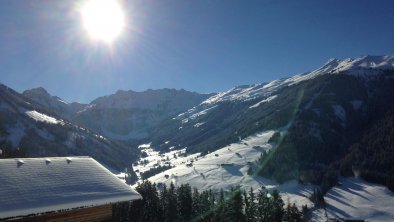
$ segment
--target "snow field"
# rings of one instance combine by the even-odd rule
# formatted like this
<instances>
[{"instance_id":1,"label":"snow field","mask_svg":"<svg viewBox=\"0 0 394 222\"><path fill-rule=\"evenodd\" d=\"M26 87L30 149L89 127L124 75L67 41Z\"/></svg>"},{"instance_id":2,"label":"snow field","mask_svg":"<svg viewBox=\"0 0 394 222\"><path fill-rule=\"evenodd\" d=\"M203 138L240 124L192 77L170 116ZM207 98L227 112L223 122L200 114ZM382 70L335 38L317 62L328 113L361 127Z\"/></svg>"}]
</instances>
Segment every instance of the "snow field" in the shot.
<instances>
[{"instance_id":1,"label":"snow field","mask_svg":"<svg viewBox=\"0 0 394 222\"><path fill-rule=\"evenodd\" d=\"M177 186L188 183L193 187L203 190L211 189L217 191L221 189L227 191L232 187L238 186L242 189L248 190L252 188L257 192L263 187L268 190L279 189L285 202L295 203L300 207L305 204L309 207L314 206L307 197L313 192L313 186L303 185L299 184L295 181L290 181L281 185L276 182L253 174L248 175L249 168L255 169L255 163L264 152L270 150L273 146L267 142L276 131L266 131L246 138L237 143L234 143L203 156L198 153L186 157L170 158L169 163L175 167L150 177L148 180L157 184L166 184L167 186L172 182ZM155 163L159 154L150 147L150 144L145 144L140 146L149 156L140 160L150 160L150 163ZM138 169L141 173L145 171L153 164L148 164L144 166L135 166L134 170ZM174 153L179 152L183 153L185 149L178 151L171 151L162 155L171 157Z\"/></svg>"},{"instance_id":2,"label":"snow field","mask_svg":"<svg viewBox=\"0 0 394 222\"><path fill-rule=\"evenodd\" d=\"M57 120L57 119L44 114L38 112L34 110L32 111L25 111L26 115L35 120L41 122L45 122L51 124L59 124L64 125L64 122L61 120Z\"/></svg>"}]
</instances>

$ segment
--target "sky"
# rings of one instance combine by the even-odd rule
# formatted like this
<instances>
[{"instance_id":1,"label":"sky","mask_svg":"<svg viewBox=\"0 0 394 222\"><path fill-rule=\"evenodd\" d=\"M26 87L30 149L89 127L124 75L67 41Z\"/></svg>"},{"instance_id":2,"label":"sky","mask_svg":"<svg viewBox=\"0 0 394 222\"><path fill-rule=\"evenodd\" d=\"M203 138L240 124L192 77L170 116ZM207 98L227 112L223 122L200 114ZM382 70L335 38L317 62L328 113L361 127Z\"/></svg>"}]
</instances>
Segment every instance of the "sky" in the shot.
<instances>
[{"instance_id":1,"label":"sky","mask_svg":"<svg viewBox=\"0 0 394 222\"><path fill-rule=\"evenodd\" d=\"M50 93L70 102L74 101L87 103L100 96L111 94L120 89L125 90L143 91L149 89L171 88L182 89L204 93L224 91L238 85L261 83L313 70L321 66L330 58L345 58L366 55L394 55L394 1L390 0L308 0L126 0L119 0L126 14L126 30L111 44L91 40L83 27L78 9L85 0L3 0L0 9L0 82L20 92L35 87L43 87Z\"/></svg>"}]
</instances>

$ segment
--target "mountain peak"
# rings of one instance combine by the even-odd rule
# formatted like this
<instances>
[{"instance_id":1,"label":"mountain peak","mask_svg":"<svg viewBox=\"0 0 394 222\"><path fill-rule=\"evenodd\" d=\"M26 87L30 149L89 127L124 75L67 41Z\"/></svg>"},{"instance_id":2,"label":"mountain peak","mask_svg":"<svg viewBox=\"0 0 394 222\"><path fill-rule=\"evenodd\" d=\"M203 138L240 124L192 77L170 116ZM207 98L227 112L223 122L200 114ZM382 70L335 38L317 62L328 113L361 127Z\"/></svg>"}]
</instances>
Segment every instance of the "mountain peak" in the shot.
<instances>
[{"instance_id":1,"label":"mountain peak","mask_svg":"<svg viewBox=\"0 0 394 222\"><path fill-rule=\"evenodd\" d=\"M28 89L30 90L26 90L21 94L26 95L37 95L35 96L39 95L46 96L52 96L42 87L35 87L37 88Z\"/></svg>"},{"instance_id":2,"label":"mountain peak","mask_svg":"<svg viewBox=\"0 0 394 222\"><path fill-rule=\"evenodd\" d=\"M361 74L363 70L372 68L375 69L394 69L394 55L375 56L371 55L364 55L366 56L355 57L357 58L335 59L330 59L321 67L311 72L312 73L317 74L332 73L334 74L342 72L347 72L350 74Z\"/></svg>"}]
</instances>

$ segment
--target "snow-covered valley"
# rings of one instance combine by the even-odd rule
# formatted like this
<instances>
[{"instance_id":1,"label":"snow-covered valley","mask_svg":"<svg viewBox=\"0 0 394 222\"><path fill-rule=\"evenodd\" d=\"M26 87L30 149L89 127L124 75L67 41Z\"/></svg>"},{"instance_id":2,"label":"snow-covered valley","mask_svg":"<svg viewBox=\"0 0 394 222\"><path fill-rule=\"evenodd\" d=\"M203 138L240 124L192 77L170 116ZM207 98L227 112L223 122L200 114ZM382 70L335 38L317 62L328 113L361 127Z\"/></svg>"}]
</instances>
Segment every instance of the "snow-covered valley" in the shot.
<instances>
[{"instance_id":1,"label":"snow-covered valley","mask_svg":"<svg viewBox=\"0 0 394 222\"><path fill-rule=\"evenodd\" d=\"M141 180L141 174L155 167L168 165L172 167L147 179L155 183L160 187L162 183L168 185L172 182L176 186L187 183L201 190L211 189L218 193L221 188L227 193L232 186L247 190L252 188L257 192L261 189L266 189L270 191L276 189L280 192L285 203L294 203L300 208L305 204L311 210L308 215L309 221L327 221L331 219L363 219L369 221L391 221L394 217L394 194L383 186L366 182L359 178L341 178L338 185L329 190L325 197L326 206L323 210L316 208L309 198L316 186L309 184L301 184L294 180L280 184L273 180L261 177L255 174L256 163L260 157L273 148L273 144L268 142L276 131L265 131L246 138L203 156L199 153L186 155L186 148L179 150L171 150L165 153L159 153L149 144L143 144L138 147L148 155L138 161L138 165L132 167Z\"/></svg>"},{"instance_id":2,"label":"snow-covered valley","mask_svg":"<svg viewBox=\"0 0 394 222\"><path fill-rule=\"evenodd\" d=\"M227 193L231 187L239 187L246 190L253 188L256 192L263 187L270 191L276 189L280 191L285 202L295 203L301 208L304 204L311 208L313 204L308 198L313 191L314 186L310 185L303 185L293 180L282 184L276 182L256 175L257 162L262 155L272 149L273 145L268 142L276 131L265 131L246 138L203 156L199 153L185 156L186 148L179 150L175 150L161 154L153 149L149 144L144 144L139 147L149 156L140 159L137 165L132 166L134 170L140 178L139 182L141 182L141 173L145 172L152 168L159 166L169 165L173 167L148 178L148 180L157 184L166 184L168 187L171 182L176 186L188 183L193 187L203 190L207 190L211 189L218 193L221 188Z\"/></svg>"},{"instance_id":3,"label":"snow-covered valley","mask_svg":"<svg viewBox=\"0 0 394 222\"><path fill-rule=\"evenodd\" d=\"M172 168L149 178L149 180L158 183L164 183L168 184L172 182L176 185L184 183L189 183L200 189L219 189L221 188L228 189L232 186L240 186L247 189L249 186L260 187L264 183L252 175L248 175L248 170L255 168L255 163L262 154L272 148L272 145L268 143L269 138L273 135L274 131L267 131L244 139L237 143L231 144L201 157L199 153L186 156L182 156L187 148L177 151L173 151L163 154L156 152L149 146L139 146L149 155L141 159L139 163L147 163L141 165L133 166L134 170L140 173L144 172L158 165L170 164ZM264 185L270 186L269 183Z\"/></svg>"},{"instance_id":4,"label":"snow-covered valley","mask_svg":"<svg viewBox=\"0 0 394 222\"><path fill-rule=\"evenodd\" d=\"M120 91L112 95L103 97L85 106L72 107L41 89L31 90L27 99L6 86L0 87L0 138L6 153L13 149L25 151L29 155L89 155L117 170L126 168L125 172L119 173L118 178L131 183L137 177L136 187L138 182L149 180L161 188L164 183L168 186L172 183L177 187L187 183L201 191L212 190L218 194L222 188L227 194L233 186L246 190L252 189L257 192L262 189L279 190L285 203L294 203L300 208L305 205L312 210L308 215L310 221L326 221L330 218L357 218L372 221L392 221L394 209L393 193L384 186L365 182L359 178L341 177L356 175L353 167L365 178L361 171L380 176L381 170L383 176L372 181L386 186L393 190L391 179L392 148L391 141L394 123L394 110L391 118L381 120L394 102L393 56L373 57L368 56L354 59L331 60L317 70L265 83L240 86L211 96L176 90L164 90L140 92ZM334 173L335 181L327 186L325 198L326 208L317 209L309 198L315 189L322 188L328 173ZM37 97L28 97L33 91ZM364 131L371 131L370 135L364 135ZM370 127L371 122L378 127ZM194 102L187 103L192 97Z\"/></svg>"}]
</instances>

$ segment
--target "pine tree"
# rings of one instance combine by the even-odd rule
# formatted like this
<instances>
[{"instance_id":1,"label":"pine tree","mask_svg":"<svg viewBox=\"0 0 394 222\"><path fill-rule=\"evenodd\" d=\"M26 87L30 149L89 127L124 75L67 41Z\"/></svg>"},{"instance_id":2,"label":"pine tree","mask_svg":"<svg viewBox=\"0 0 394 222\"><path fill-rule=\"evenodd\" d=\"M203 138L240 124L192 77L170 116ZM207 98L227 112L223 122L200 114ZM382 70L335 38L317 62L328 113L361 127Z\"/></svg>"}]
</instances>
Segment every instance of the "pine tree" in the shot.
<instances>
[{"instance_id":1,"label":"pine tree","mask_svg":"<svg viewBox=\"0 0 394 222\"><path fill-rule=\"evenodd\" d=\"M189 184L182 184L181 186L177 188L177 201L178 207L177 205L179 218L182 221L189 221L191 217L192 213L192 197L191 188Z\"/></svg>"},{"instance_id":2,"label":"pine tree","mask_svg":"<svg viewBox=\"0 0 394 222\"><path fill-rule=\"evenodd\" d=\"M245 221L245 216L243 213L243 200L241 191L238 187L237 189L232 189L231 195L230 196L227 202L225 211L226 217L225 215L226 221L230 221L239 222Z\"/></svg>"},{"instance_id":3,"label":"pine tree","mask_svg":"<svg viewBox=\"0 0 394 222\"><path fill-rule=\"evenodd\" d=\"M201 204L202 212L206 212L210 210L211 208L210 209L209 193L208 191L203 191L200 196L200 202Z\"/></svg>"},{"instance_id":4,"label":"pine tree","mask_svg":"<svg viewBox=\"0 0 394 222\"><path fill-rule=\"evenodd\" d=\"M286 208L284 213L283 220L287 222L291 221L291 206L290 201L288 196L287 201Z\"/></svg>"},{"instance_id":5,"label":"pine tree","mask_svg":"<svg viewBox=\"0 0 394 222\"><path fill-rule=\"evenodd\" d=\"M248 222L252 222L256 221L256 208L257 206L255 200L256 200L255 195L253 191L253 188L251 187L249 192L249 196L246 195L246 191L244 195L245 196L244 201L245 199L245 209L246 221Z\"/></svg>"},{"instance_id":6,"label":"pine tree","mask_svg":"<svg viewBox=\"0 0 394 222\"><path fill-rule=\"evenodd\" d=\"M141 206L142 208L141 221L159 221L160 210L158 192L157 194L156 185L151 183L151 182L147 180L140 184L138 185L136 189L141 195L142 197L142 201Z\"/></svg>"},{"instance_id":7,"label":"pine tree","mask_svg":"<svg viewBox=\"0 0 394 222\"><path fill-rule=\"evenodd\" d=\"M129 213L130 221L142 221L143 210L143 204L141 199L137 199L139 200L135 200L130 203Z\"/></svg>"},{"instance_id":8,"label":"pine tree","mask_svg":"<svg viewBox=\"0 0 394 222\"><path fill-rule=\"evenodd\" d=\"M215 205L215 201L216 201L214 193L212 189L210 189L209 192L209 204L211 209L213 209Z\"/></svg>"},{"instance_id":9,"label":"pine tree","mask_svg":"<svg viewBox=\"0 0 394 222\"><path fill-rule=\"evenodd\" d=\"M293 203L290 209L291 209L290 214L291 215L290 220L292 222L301 222L302 220L302 213L300 212L295 204L296 203Z\"/></svg>"},{"instance_id":10,"label":"pine tree","mask_svg":"<svg viewBox=\"0 0 394 222\"><path fill-rule=\"evenodd\" d=\"M284 213L283 207L284 205L283 201L277 190L275 190L272 192L272 196L270 199L272 210L272 221L278 221L278 222L282 221L282 220Z\"/></svg>"},{"instance_id":11,"label":"pine tree","mask_svg":"<svg viewBox=\"0 0 394 222\"><path fill-rule=\"evenodd\" d=\"M164 183L163 186L163 187L159 194L160 206L162 214L160 218L161 221L166 221L166 217L165 219L166 214L167 213L165 213L168 207L167 199L168 197L168 192L167 187Z\"/></svg>"},{"instance_id":12,"label":"pine tree","mask_svg":"<svg viewBox=\"0 0 394 222\"><path fill-rule=\"evenodd\" d=\"M309 199L314 203L316 207L321 208L322 208L326 205L325 204L324 196L320 189L316 188L313 193Z\"/></svg>"},{"instance_id":13,"label":"pine tree","mask_svg":"<svg viewBox=\"0 0 394 222\"><path fill-rule=\"evenodd\" d=\"M196 217L202 213L202 209L200 199L200 194L197 188L193 188L192 199L192 213L193 217Z\"/></svg>"},{"instance_id":14,"label":"pine tree","mask_svg":"<svg viewBox=\"0 0 394 222\"><path fill-rule=\"evenodd\" d=\"M307 214L309 210L307 205L306 204L302 206L302 216L304 220L306 216L306 214Z\"/></svg>"},{"instance_id":15,"label":"pine tree","mask_svg":"<svg viewBox=\"0 0 394 222\"><path fill-rule=\"evenodd\" d=\"M243 190L243 195L244 205L245 217L246 221L250 221L248 217L249 217L248 211L249 213L250 209L250 202L247 194L245 190Z\"/></svg>"},{"instance_id":16,"label":"pine tree","mask_svg":"<svg viewBox=\"0 0 394 222\"><path fill-rule=\"evenodd\" d=\"M271 218L271 214L270 203L268 195L268 193L265 189L261 189L258 195L257 214L256 212L257 220L257 221L264 222L269 222Z\"/></svg>"},{"instance_id":17,"label":"pine tree","mask_svg":"<svg viewBox=\"0 0 394 222\"><path fill-rule=\"evenodd\" d=\"M164 213L165 219L165 221L171 222L173 221L177 221L178 217L177 199L176 190L174 185L171 181L170 187L168 190L166 201L166 209Z\"/></svg>"},{"instance_id":18,"label":"pine tree","mask_svg":"<svg viewBox=\"0 0 394 222\"><path fill-rule=\"evenodd\" d=\"M222 188L220 189L219 202L221 204L225 203L224 202L224 192Z\"/></svg>"},{"instance_id":19,"label":"pine tree","mask_svg":"<svg viewBox=\"0 0 394 222\"><path fill-rule=\"evenodd\" d=\"M216 204L215 205L214 212L211 213L212 215L210 219L210 221L221 222L225 222L226 215L225 213L227 209L226 208L227 205L226 204L225 197L223 189L220 189L219 196L219 198Z\"/></svg>"}]
</instances>

